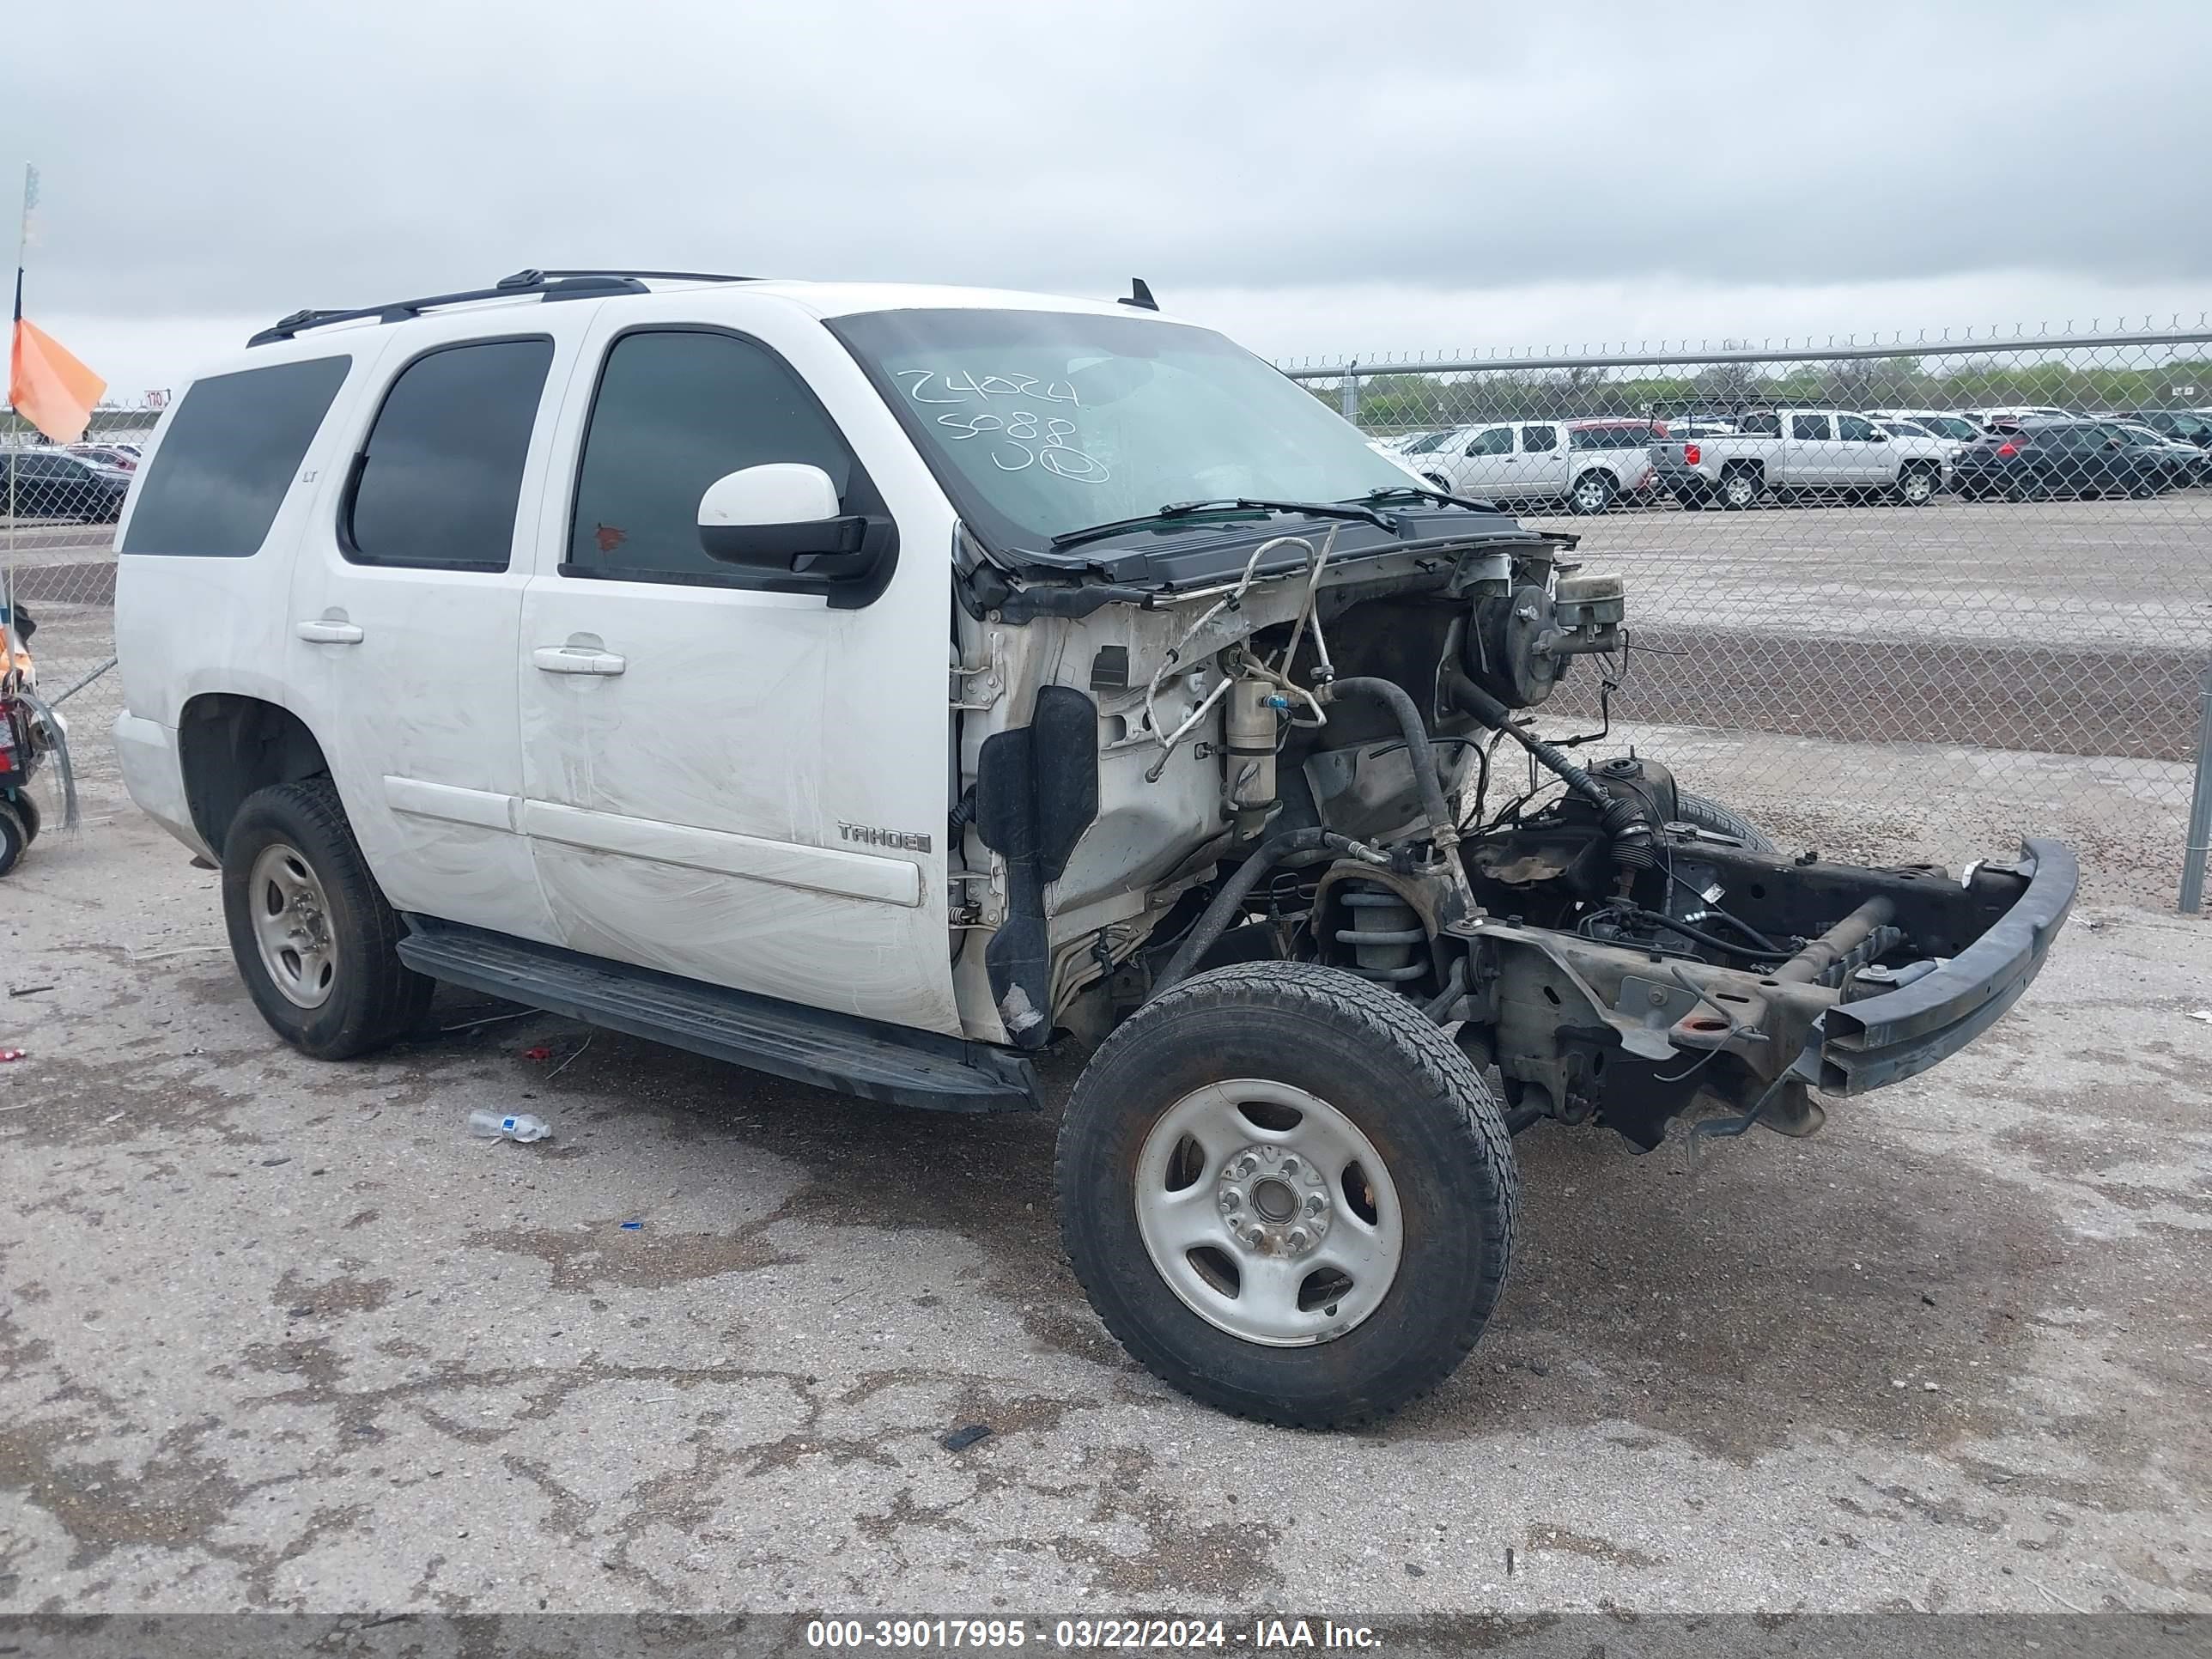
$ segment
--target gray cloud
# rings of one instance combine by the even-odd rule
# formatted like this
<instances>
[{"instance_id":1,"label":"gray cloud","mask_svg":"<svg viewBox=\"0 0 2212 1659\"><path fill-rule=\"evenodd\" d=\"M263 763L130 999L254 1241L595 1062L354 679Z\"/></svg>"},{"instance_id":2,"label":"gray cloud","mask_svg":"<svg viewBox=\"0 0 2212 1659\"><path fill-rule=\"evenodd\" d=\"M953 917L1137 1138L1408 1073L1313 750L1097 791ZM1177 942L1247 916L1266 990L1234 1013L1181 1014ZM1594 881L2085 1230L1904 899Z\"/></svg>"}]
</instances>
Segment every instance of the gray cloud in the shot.
<instances>
[{"instance_id":1,"label":"gray cloud","mask_svg":"<svg viewBox=\"0 0 2212 1659\"><path fill-rule=\"evenodd\" d=\"M1686 283L1824 285L2023 269L2169 286L2212 277L2212 116L2197 81L2212 52L2212 9L2198 5L1899 7L1363 8L1304 3L1027 9L845 3L777 11L714 3L330 8L200 0L190 6L41 8L15 21L0 79L0 161L20 152L42 166L47 200L33 287L48 308L91 314L228 314L364 301L491 280L520 265L635 263L778 274L942 280L1099 292L1141 270L1164 292L1384 283L1459 289L1644 277Z\"/></svg>"}]
</instances>

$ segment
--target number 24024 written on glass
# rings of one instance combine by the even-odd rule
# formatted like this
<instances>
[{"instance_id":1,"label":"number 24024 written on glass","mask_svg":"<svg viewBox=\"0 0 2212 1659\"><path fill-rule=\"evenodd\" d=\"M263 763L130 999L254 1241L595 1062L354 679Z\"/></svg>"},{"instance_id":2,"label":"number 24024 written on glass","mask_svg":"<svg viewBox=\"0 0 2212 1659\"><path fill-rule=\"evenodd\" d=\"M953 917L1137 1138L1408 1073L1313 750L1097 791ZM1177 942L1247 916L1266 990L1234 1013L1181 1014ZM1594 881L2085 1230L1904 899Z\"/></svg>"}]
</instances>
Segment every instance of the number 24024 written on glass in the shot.
<instances>
[{"instance_id":1,"label":"number 24024 written on glass","mask_svg":"<svg viewBox=\"0 0 2212 1659\"><path fill-rule=\"evenodd\" d=\"M1108 467L1073 444L1078 428L1069 418L1023 408L1011 408L1001 413L986 408L939 415L935 422L951 433L954 442L988 437L990 459L1000 471L1018 471L1037 465L1068 481L1103 484L1109 476ZM1065 380L1044 382L1028 375L938 374L934 370L899 370L911 399L917 404L960 406L995 397L1034 398L1040 403L1079 408L1073 387ZM927 396L933 384L951 396Z\"/></svg>"}]
</instances>

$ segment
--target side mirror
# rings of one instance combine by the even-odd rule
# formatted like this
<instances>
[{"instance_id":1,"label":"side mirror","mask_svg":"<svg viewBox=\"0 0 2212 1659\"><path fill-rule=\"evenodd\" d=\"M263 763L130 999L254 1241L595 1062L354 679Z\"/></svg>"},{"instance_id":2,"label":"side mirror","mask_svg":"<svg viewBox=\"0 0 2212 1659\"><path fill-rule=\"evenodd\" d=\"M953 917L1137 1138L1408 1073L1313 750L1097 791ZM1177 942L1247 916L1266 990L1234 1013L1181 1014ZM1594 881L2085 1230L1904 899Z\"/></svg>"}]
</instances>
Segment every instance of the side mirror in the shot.
<instances>
[{"instance_id":1,"label":"side mirror","mask_svg":"<svg viewBox=\"0 0 2212 1659\"><path fill-rule=\"evenodd\" d=\"M842 514L836 486L824 470L805 463L771 463L746 468L716 479L702 495L696 515L702 547L708 556L721 562L773 574L831 580L866 576L880 557L879 537L869 534L874 522L864 515Z\"/></svg>"}]
</instances>

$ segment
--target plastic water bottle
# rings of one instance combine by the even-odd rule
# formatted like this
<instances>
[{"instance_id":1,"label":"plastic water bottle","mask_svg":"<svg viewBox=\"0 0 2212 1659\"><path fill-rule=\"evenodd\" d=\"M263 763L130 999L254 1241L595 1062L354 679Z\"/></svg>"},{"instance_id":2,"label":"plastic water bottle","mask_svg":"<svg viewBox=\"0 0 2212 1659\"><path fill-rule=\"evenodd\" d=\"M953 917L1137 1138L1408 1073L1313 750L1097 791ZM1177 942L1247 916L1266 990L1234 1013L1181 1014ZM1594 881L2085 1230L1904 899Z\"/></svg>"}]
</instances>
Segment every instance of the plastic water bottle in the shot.
<instances>
[{"instance_id":1,"label":"plastic water bottle","mask_svg":"<svg viewBox=\"0 0 2212 1659\"><path fill-rule=\"evenodd\" d=\"M535 1115L477 1109L471 1114L468 1121L471 1133L483 1138L503 1138L526 1143L550 1137L552 1132L549 1125Z\"/></svg>"}]
</instances>

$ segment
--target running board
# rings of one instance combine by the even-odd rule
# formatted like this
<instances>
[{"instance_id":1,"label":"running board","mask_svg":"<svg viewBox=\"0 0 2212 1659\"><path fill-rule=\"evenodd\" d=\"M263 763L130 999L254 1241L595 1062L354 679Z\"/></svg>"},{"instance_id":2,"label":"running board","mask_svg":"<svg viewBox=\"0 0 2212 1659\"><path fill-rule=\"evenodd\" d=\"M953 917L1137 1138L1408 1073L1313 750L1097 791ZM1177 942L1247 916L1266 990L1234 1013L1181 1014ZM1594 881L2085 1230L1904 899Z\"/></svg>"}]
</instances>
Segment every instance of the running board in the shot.
<instances>
[{"instance_id":1,"label":"running board","mask_svg":"<svg viewBox=\"0 0 2212 1659\"><path fill-rule=\"evenodd\" d=\"M457 924L409 915L410 933L398 943L398 954L408 967L428 977L786 1079L862 1097L915 1108L963 1112L1036 1109L1040 1104L1034 1068L1028 1060L987 1045L805 1006Z\"/></svg>"}]
</instances>

